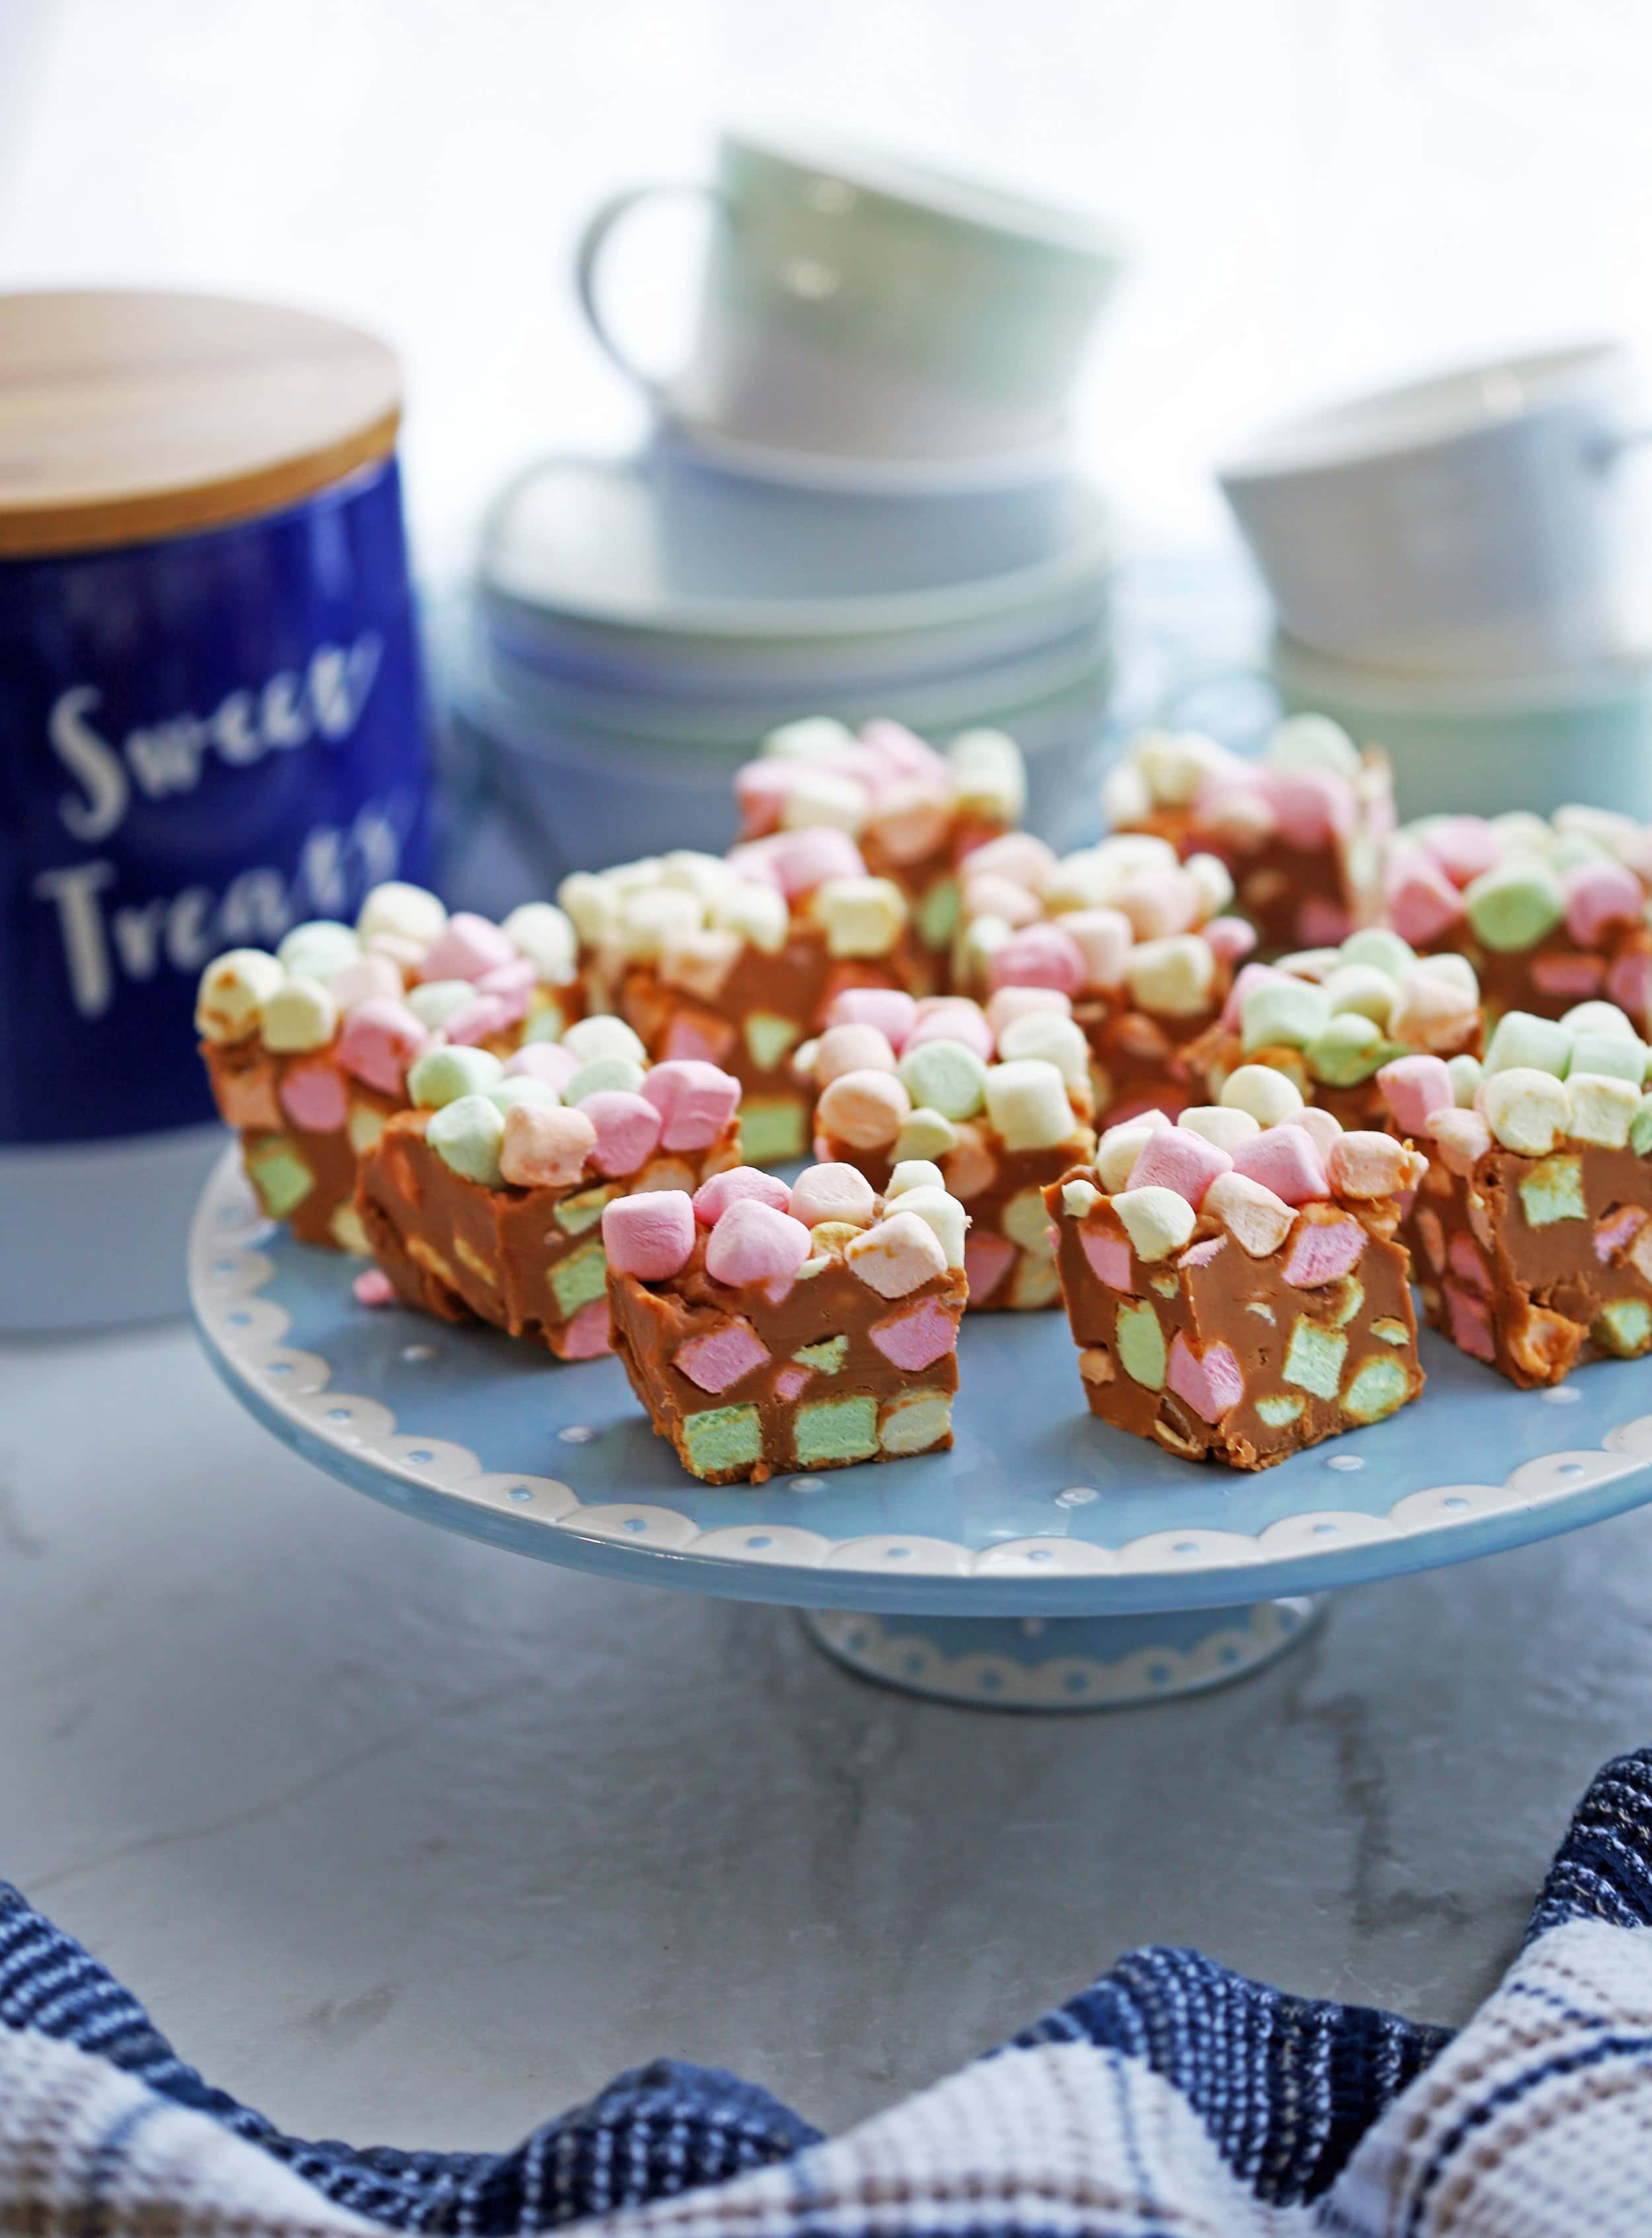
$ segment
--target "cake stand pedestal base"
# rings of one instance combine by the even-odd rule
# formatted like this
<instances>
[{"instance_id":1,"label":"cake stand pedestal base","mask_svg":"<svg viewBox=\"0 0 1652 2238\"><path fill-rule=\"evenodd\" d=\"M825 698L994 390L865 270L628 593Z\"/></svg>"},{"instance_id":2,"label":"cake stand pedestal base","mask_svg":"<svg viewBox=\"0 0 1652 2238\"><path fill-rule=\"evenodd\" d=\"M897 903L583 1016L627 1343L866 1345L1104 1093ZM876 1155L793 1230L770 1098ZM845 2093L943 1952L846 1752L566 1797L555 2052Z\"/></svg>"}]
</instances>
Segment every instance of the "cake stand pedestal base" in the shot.
<instances>
[{"instance_id":1,"label":"cake stand pedestal base","mask_svg":"<svg viewBox=\"0 0 1652 2238\"><path fill-rule=\"evenodd\" d=\"M972 1706L1030 1712L1090 1711L1157 1701L1212 1689L1255 1672L1305 1639L1323 1612L1325 1595L1270 1599L1243 1606L1127 1616L1029 1618L915 1617L801 1610L803 1629L824 1652L862 1677L926 1698Z\"/></svg>"}]
</instances>

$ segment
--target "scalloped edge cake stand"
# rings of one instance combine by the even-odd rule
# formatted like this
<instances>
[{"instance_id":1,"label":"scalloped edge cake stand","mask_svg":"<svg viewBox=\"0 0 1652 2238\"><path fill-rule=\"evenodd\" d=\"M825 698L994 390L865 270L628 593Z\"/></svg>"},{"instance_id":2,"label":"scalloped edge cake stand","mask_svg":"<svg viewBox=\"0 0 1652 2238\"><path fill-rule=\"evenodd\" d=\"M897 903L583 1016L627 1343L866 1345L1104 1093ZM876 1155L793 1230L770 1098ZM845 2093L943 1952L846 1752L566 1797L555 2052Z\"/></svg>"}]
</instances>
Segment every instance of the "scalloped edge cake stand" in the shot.
<instances>
[{"instance_id":1,"label":"scalloped edge cake stand","mask_svg":"<svg viewBox=\"0 0 1652 2238\"><path fill-rule=\"evenodd\" d=\"M1078 1406L1061 1316L983 1316L965 1328L957 1446L951 1453L746 1486L708 1487L686 1476L645 1425L613 1361L562 1366L481 1328L455 1328L395 1307L369 1313L350 1297L359 1262L296 1244L261 1218L231 1148L202 1192L188 1246L191 1306L208 1358L235 1398L281 1441L326 1472L406 1514L506 1548L622 1580L794 1606L821 1649L865 1678L948 1702L1021 1710L1084 1710L1160 1700L1216 1686L1262 1667L1307 1636L1327 1590L1494 1552L1580 1526L1652 1499L1652 1376L1646 1361L1600 1364L1553 1392L1517 1394L1437 1340L1425 1339L1425 1366L1441 1392L1367 1431L1254 1477L1193 1468L1094 1421ZM534 1473L502 1467L525 1446ZM572 1480L536 1472L554 1460Z\"/></svg>"}]
</instances>

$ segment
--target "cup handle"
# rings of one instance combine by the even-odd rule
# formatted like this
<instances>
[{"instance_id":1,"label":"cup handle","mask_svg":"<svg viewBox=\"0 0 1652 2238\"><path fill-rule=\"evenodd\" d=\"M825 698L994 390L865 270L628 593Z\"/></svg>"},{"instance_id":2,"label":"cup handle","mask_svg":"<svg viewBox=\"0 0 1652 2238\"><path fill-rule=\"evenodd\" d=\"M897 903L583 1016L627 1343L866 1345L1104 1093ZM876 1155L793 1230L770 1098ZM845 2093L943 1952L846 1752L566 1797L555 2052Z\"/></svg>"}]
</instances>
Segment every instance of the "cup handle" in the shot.
<instances>
[{"instance_id":1,"label":"cup handle","mask_svg":"<svg viewBox=\"0 0 1652 2238\"><path fill-rule=\"evenodd\" d=\"M664 401L664 384L631 361L610 328L601 307L597 283L598 268L612 230L642 204L658 197L690 195L707 199L720 211L727 207L715 188L694 182L657 182L622 190L598 207L587 220L576 250L574 273L576 288L582 312L597 341L615 366L658 407Z\"/></svg>"}]
</instances>

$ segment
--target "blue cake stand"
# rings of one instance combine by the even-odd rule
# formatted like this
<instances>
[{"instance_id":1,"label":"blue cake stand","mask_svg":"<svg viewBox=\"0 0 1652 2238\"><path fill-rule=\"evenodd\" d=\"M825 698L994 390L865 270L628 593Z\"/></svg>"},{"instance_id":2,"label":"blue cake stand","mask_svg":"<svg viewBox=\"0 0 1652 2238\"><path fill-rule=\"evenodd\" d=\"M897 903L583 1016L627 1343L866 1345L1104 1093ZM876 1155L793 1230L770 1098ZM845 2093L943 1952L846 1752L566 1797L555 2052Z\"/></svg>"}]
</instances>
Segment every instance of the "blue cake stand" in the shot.
<instances>
[{"instance_id":1,"label":"blue cake stand","mask_svg":"<svg viewBox=\"0 0 1652 2238\"><path fill-rule=\"evenodd\" d=\"M614 1361L564 1365L489 1330L356 1303L351 1284L360 1262L301 1245L262 1220L231 1151L214 1174L197 1211L189 1247L192 1305L208 1356L237 1400L288 1446L335 1477L409 1515L513 1551L622 1580L796 1606L819 1645L864 1676L949 1701L1029 1710L1088 1709L1154 1699L1217 1685L1266 1663L1305 1633L1325 1591L1501 1550L1588 1524L1652 1498L1652 1368L1644 1361L1594 1365L1557 1389L1523 1394L1431 1335L1424 1338L1427 1393L1395 1417L1253 1475L1183 1463L1096 1421L1082 1408L1074 1352L1061 1313L981 1315L962 1331L955 1447L948 1453L717 1489L691 1480L648 1427Z\"/></svg>"}]
</instances>

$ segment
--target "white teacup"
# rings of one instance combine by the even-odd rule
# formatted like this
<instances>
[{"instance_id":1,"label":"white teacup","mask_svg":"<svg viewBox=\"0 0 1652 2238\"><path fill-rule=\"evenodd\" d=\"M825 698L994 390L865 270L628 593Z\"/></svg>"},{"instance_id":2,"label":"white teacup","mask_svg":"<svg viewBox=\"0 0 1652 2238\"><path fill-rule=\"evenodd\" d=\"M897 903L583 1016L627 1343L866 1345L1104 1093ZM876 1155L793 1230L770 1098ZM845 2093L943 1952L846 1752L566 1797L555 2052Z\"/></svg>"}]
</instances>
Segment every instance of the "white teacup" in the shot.
<instances>
[{"instance_id":1,"label":"white teacup","mask_svg":"<svg viewBox=\"0 0 1652 2238\"><path fill-rule=\"evenodd\" d=\"M1299 645L1340 659L1424 675L1493 676L1631 659L1652 648L1652 458L1643 449L1652 415L1635 361L1621 348L1600 345L1510 360L1375 395L1269 429L1219 470L1220 481L1272 593L1282 628Z\"/></svg>"},{"instance_id":2,"label":"white teacup","mask_svg":"<svg viewBox=\"0 0 1652 2238\"><path fill-rule=\"evenodd\" d=\"M713 185L642 186L618 195L592 214L577 254L580 302L600 343L666 418L695 430L779 454L916 461L963 460L1045 450L1061 431L1068 392L1095 316L1123 267L1118 242L1093 220L871 151L848 147L787 147L729 132L722 137ZM684 371L662 383L636 367L616 339L598 300L597 269L610 232L640 202L683 191L705 195L719 212L706 261L696 340Z\"/></svg>"}]
</instances>

